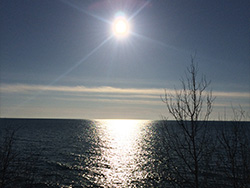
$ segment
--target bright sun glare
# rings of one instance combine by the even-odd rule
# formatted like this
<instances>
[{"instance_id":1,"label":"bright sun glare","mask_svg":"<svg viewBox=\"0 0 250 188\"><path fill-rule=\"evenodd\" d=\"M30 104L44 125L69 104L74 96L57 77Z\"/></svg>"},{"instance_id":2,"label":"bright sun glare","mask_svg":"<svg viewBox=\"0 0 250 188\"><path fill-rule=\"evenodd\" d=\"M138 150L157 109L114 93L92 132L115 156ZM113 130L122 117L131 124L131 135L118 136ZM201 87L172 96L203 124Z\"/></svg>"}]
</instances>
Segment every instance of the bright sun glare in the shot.
<instances>
[{"instance_id":1,"label":"bright sun glare","mask_svg":"<svg viewBox=\"0 0 250 188\"><path fill-rule=\"evenodd\" d=\"M113 21L112 28L113 34L118 38L122 38L126 37L129 33L130 26L129 23L125 17L121 16L119 17L118 17Z\"/></svg>"}]
</instances>

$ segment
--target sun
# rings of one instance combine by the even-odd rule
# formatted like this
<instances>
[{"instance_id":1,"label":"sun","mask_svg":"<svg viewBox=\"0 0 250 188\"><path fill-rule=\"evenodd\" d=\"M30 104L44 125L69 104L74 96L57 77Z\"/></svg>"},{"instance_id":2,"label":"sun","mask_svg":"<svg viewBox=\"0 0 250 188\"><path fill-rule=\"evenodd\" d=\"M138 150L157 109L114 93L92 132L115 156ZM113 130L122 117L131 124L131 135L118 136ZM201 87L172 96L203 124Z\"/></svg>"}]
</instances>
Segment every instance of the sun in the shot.
<instances>
[{"instance_id":1,"label":"sun","mask_svg":"<svg viewBox=\"0 0 250 188\"><path fill-rule=\"evenodd\" d=\"M128 36L130 31L130 26L128 21L124 16L120 16L116 18L115 19L112 24L112 29L114 36L116 36L118 38L123 38Z\"/></svg>"}]
</instances>

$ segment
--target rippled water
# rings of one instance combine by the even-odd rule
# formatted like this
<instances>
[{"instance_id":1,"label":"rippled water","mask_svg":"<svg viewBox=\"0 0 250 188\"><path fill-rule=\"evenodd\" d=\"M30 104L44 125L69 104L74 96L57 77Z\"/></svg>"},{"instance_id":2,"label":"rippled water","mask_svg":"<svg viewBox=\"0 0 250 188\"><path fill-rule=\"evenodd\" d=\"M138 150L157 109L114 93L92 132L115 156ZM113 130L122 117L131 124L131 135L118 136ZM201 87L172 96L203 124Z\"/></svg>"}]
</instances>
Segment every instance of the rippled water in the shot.
<instances>
[{"instance_id":1,"label":"rippled water","mask_svg":"<svg viewBox=\"0 0 250 188\"><path fill-rule=\"evenodd\" d=\"M145 184L150 171L150 164L153 159L152 152L152 144L154 139L153 126L153 122L144 120L97 120L93 121L79 120L7 120L1 120L1 127L5 126L14 128L21 127L17 132L19 142L17 147L23 152L32 149L32 152L39 155L36 162L37 167L36 172L38 172L37 179L41 183L38 185L56 186L60 187L81 186L128 187Z\"/></svg>"},{"instance_id":2,"label":"rippled water","mask_svg":"<svg viewBox=\"0 0 250 188\"><path fill-rule=\"evenodd\" d=\"M14 185L14 187L26 187L24 181L27 176L33 174L33 185L38 188L47 187L170 187L170 183L167 159L164 153L166 148L161 145L160 133L158 129L160 121L134 120L96 120L92 121L86 120L54 120L8 119L0 119L0 128L1 138L4 138L5 129L12 130L17 129L14 149L18 154L19 160L17 164L23 163L29 168L19 172L15 176L19 177L19 183Z\"/></svg>"},{"instance_id":3,"label":"rippled water","mask_svg":"<svg viewBox=\"0 0 250 188\"><path fill-rule=\"evenodd\" d=\"M142 131L145 126L147 122L143 121L129 120L126 121L122 120L108 120L104 121L100 121L96 122L97 126L97 135L100 139L100 156L93 159L92 164L100 164L102 167L95 167L92 169L98 173L103 174L103 177L94 179L97 184L110 185L120 185L124 187L129 185L134 181L143 179L143 174L137 173L136 171L138 167L144 162L142 158L138 160L144 151L140 148L145 144L143 138L146 136L144 131Z\"/></svg>"}]
</instances>

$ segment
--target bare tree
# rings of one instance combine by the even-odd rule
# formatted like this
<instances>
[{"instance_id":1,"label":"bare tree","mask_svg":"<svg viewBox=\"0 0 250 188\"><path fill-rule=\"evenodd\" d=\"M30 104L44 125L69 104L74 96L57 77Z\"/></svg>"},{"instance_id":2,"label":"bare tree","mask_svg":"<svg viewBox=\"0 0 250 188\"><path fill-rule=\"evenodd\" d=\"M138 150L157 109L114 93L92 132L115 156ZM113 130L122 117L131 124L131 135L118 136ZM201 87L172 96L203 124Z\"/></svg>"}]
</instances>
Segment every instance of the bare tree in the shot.
<instances>
[{"instance_id":1,"label":"bare tree","mask_svg":"<svg viewBox=\"0 0 250 188\"><path fill-rule=\"evenodd\" d=\"M14 173L13 169L13 164L14 164L18 154L15 150L14 147L16 130L11 130L13 131L6 130L5 133L3 140L1 140L0 153L0 187L2 188L4 187L12 181L11 175L13 178L13 173Z\"/></svg>"},{"instance_id":2,"label":"bare tree","mask_svg":"<svg viewBox=\"0 0 250 188\"><path fill-rule=\"evenodd\" d=\"M22 127L19 127L14 129L10 128L4 130L6 131L0 132L4 135L0 135L0 188L9 187L34 187L34 180L37 175L36 163L39 156L39 153L36 154L32 151L28 152L28 146L25 145L20 151L19 149L20 143L17 136L17 132Z\"/></svg>"},{"instance_id":3,"label":"bare tree","mask_svg":"<svg viewBox=\"0 0 250 188\"><path fill-rule=\"evenodd\" d=\"M219 142L218 151L218 169L220 169L223 175L227 178L226 182L230 182L231 186L235 188L245 188L250 186L250 150L249 143L250 145L249 134L249 128L245 122L243 121L245 114L242 108L238 110L232 107L233 113L233 119L225 123L224 127L219 131L217 137Z\"/></svg>"},{"instance_id":4,"label":"bare tree","mask_svg":"<svg viewBox=\"0 0 250 188\"><path fill-rule=\"evenodd\" d=\"M162 126L162 134L166 143L165 147L168 147L167 151L169 163L170 177L168 177L174 186L187 187L206 187L206 182L205 173L209 162L213 147L209 147L211 140L208 133L207 126L207 122L212 111L212 106L214 99L212 95L212 91L207 91L211 81L207 81L205 76L198 77L198 66L194 61L193 55L191 58L191 65L187 69L186 77L181 81L182 90L175 89L175 94L168 93L165 89L165 94L162 100L166 105L169 112L178 123L172 124L167 121L163 121L168 124Z\"/></svg>"}]
</instances>

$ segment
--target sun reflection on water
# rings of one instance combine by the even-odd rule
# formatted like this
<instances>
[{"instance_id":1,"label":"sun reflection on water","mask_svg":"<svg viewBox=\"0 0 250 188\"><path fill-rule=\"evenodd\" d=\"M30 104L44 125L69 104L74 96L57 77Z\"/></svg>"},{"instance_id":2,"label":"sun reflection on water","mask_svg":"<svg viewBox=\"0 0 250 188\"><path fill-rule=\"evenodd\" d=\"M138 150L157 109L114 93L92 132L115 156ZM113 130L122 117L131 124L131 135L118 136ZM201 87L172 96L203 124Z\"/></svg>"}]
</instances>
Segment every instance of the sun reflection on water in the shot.
<instances>
[{"instance_id":1,"label":"sun reflection on water","mask_svg":"<svg viewBox=\"0 0 250 188\"><path fill-rule=\"evenodd\" d=\"M136 181L135 176L137 169L137 163L141 150L141 144L143 141L143 133L142 129L144 128L148 121L140 120L96 120L98 134L102 143L101 156L99 160L102 160L103 163L106 163L106 167L101 167L97 170L101 172L104 176L96 182L105 186L112 187L126 187L130 185L132 181Z\"/></svg>"}]
</instances>

